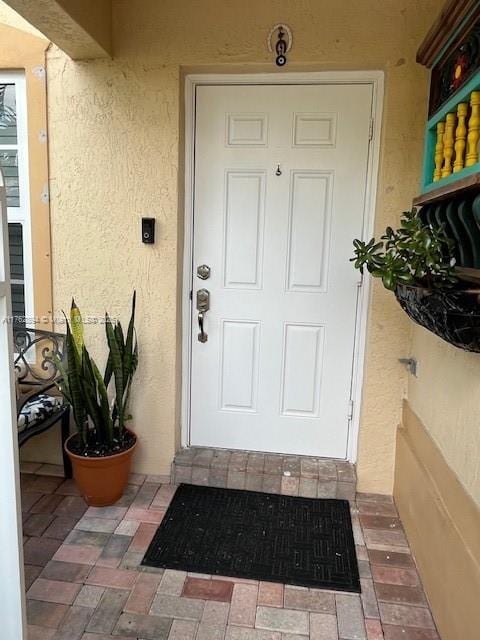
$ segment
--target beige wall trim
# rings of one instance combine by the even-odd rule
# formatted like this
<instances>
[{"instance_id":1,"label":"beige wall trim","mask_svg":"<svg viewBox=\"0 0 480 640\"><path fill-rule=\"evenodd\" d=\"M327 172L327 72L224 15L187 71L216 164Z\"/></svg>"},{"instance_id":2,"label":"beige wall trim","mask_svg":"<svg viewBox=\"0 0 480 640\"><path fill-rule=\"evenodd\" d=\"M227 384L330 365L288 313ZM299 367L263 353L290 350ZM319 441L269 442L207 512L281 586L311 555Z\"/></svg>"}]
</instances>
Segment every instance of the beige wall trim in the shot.
<instances>
[{"instance_id":1,"label":"beige wall trim","mask_svg":"<svg viewBox=\"0 0 480 640\"><path fill-rule=\"evenodd\" d=\"M112 11L111 0L34 0L4 0L7 4L74 60L81 60L110 57L112 53Z\"/></svg>"},{"instance_id":2,"label":"beige wall trim","mask_svg":"<svg viewBox=\"0 0 480 640\"><path fill-rule=\"evenodd\" d=\"M473 640L477 638L480 625L480 610L478 606L478 595L480 591L480 511L446 462L438 448L408 403L404 401L402 426L398 429L395 476L394 497L420 572L442 640Z\"/></svg>"}]
</instances>

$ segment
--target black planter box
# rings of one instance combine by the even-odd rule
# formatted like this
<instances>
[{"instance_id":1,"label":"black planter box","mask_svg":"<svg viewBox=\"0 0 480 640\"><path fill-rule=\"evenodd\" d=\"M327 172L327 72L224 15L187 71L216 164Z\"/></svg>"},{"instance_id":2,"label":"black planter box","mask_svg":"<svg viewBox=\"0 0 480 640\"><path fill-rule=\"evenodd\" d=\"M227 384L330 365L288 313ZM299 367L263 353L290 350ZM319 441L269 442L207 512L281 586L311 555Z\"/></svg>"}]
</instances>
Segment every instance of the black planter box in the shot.
<instances>
[{"instance_id":1,"label":"black planter box","mask_svg":"<svg viewBox=\"0 0 480 640\"><path fill-rule=\"evenodd\" d=\"M396 298L403 309L412 320L449 343L463 350L480 353L480 291L470 290L442 290L428 289L405 285L398 285L395 291Z\"/></svg>"}]
</instances>

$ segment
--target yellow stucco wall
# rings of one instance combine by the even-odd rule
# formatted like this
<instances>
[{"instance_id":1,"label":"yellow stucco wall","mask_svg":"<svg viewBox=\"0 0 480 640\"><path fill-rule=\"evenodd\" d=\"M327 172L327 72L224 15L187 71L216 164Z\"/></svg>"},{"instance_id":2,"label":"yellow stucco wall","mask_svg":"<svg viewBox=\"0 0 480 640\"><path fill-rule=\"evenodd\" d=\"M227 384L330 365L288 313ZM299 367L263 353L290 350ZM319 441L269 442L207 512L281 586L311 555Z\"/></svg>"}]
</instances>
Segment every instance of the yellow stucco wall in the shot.
<instances>
[{"instance_id":1,"label":"yellow stucco wall","mask_svg":"<svg viewBox=\"0 0 480 640\"><path fill-rule=\"evenodd\" d=\"M168 473L179 429L179 341L181 326L178 283L181 272L182 212L177 203L181 201L182 73L190 70L247 71L274 71L271 54L266 50L266 36L275 22L285 21L293 28L294 44L286 70L383 69L387 77L375 229L379 232L397 221L401 211L409 207L418 187L427 97L427 71L415 63L415 50L441 5L441 0L372 0L344 3L333 0L198 1L114 0L114 59L74 63L54 47L48 54L48 79L54 307L66 309L73 294L85 313L101 314L106 307L126 320L131 289L138 288L140 366L133 394L134 427L141 438L135 468L151 473ZM358 467L360 491L392 492L396 429L407 379L397 359L407 354L410 326L393 298L376 282L372 293ZM153 247L139 243L139 222L142 214L158 217L158 240ZM88 333L99 344L103 337L98 327L90 327Z\"/></svg>"},{"instance_id":2,"label":"yellow stucco wall","mask_svg":"<svg viewBox=\"0 0 480 640\"><path fill-rule=\"evenodd\" d=\"M408 392L409 404L421 420L444 456L447 462L467 491L476 502L480 506L480 378L480 356L453 347L423 329L416 327L413 332L411 353L418 361L418 377L409 379Z\"/></svg>"}]
</instances>

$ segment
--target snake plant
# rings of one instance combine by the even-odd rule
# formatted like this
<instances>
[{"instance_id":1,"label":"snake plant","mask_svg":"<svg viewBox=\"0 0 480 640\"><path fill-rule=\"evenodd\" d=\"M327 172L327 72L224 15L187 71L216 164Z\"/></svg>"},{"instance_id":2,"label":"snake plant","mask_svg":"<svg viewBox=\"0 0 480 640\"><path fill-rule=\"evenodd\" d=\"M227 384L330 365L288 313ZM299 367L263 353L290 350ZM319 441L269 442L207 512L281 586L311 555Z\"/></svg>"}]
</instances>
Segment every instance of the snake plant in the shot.
<instances>
[{"instance_id":1,"label":"snake plant","mask_svg":"<svg viewBox=\"0 0 480 640\"><path fill-rule=\"evenodd\" d=\"M124 440L126 422L129 418L128 407L132 381L138 362L138 350L134 324L136 295L134 291L130 318L126 339L120 321L113 323L107 312L105 316L106 335L109 353L103 376L98 367L86 348L84 341L83 320L79 309L73 299L70 312L70 321L66 320L66 367L61 361L57 361L60 376L57 384L60 391L71 406L84 456L92 452L96 455L104 455L121 447Z\"/></svg>"}]
</instances>

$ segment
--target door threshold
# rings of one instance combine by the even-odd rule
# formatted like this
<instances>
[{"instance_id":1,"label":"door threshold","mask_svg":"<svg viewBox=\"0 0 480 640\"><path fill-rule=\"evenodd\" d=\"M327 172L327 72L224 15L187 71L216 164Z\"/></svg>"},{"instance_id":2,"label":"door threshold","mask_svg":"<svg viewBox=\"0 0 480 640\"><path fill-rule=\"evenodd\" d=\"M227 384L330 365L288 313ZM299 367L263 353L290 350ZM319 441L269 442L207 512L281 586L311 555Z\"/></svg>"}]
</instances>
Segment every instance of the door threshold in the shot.
<instances>
[{"instance_id":1,"label":"door threshold","mask_svg":"<svg viewBox=\"0 0 480 640\"><path fill-rule=\"evenodd\" d=\"M190 447L178 450L172 465L172 482L176 484L184 483L225 488L240 489L315 498L330 498L354 500L356 491L356 477L355 466L348 462L335 459L290 455L258 453L258 452L197 447Z\"/></svg>"}]
</instances>

